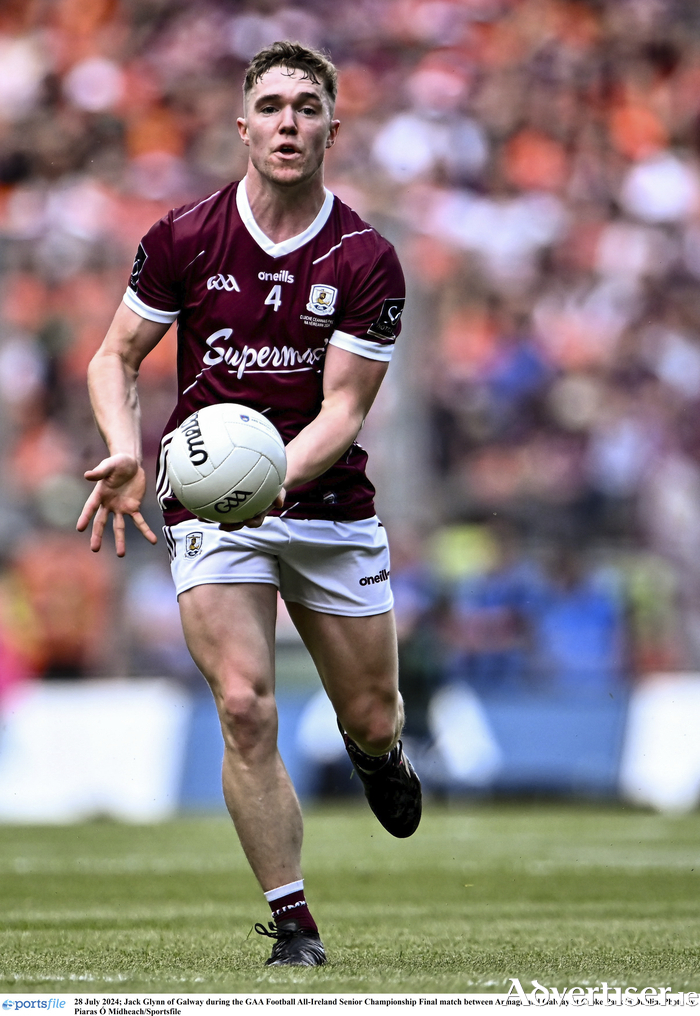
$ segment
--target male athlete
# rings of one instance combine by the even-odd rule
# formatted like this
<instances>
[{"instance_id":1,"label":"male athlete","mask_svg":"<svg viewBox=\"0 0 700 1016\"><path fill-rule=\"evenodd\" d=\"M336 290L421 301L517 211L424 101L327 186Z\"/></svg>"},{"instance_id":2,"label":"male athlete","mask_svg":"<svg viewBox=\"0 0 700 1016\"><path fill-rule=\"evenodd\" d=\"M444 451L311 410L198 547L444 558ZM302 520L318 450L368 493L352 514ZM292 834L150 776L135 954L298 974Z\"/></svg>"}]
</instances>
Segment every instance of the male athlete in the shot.
<instances>
[{"instance_id":1,"label":"male athlete","mask_svg":"<svg viewBox=\"0 0 700 1016\"><path fill-rule=\"evenodd\" d=\"M347 749L376 818L396 837L411 836L421 819L421 787L398 739L403 725L386 535L374 512L372 487L365 475L366 454L355 440L387 370L404 302L404 280L393 247L323 186L324 155L336 140L340 122L333 118L337 71L321 53L281 41L260 52L247 68L239 133L250 154L246 177L197 202L172 211L150 229L139 247L126 295L88 372L94 416L111 454L85 476L97 483L77 523L83 532L94 514L90 548L98 552L110 512L118 557L125 554L124 519L128 514L148 541L157 541L139 510L145 489L136 383L140 363L176 319L178 323L178 401L163 436L157 484L184 630L190 652L212 688L224 736L223 786L226 803L248 860L271 907L274 923L256 929L276 940L268 964L314 966L325 963L324 947L306 903L300 864L302 821L298 800L278 752L274 675L276 599L279 588L335 709ZM284 437L288 461L286 487L270 510L243 524L222 526L197 519L172 496L165 469L172 432L194 411L217 402L241 402L267 415Z\"/></svg>"}]
</instances>

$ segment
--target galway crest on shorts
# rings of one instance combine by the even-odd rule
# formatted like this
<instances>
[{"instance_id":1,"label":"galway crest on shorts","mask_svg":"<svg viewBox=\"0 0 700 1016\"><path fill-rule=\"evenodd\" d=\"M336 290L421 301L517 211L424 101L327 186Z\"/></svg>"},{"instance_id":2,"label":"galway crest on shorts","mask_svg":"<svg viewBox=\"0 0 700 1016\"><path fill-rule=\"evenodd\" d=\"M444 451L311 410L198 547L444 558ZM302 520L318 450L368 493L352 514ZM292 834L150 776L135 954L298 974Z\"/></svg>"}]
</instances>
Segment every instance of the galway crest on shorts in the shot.
<instances>
[{"instance_id":1,"label":"galway crest on shorts","mask_svg":"<svg viewBox=\"0 0 700 1016\"><path fill-rule=\"evenodd\" d=\"M187 534L186 539L186 557L194 557L199 555L202 549L203 536L202 532L192 532Z\"/></svg>"}]
</instances>

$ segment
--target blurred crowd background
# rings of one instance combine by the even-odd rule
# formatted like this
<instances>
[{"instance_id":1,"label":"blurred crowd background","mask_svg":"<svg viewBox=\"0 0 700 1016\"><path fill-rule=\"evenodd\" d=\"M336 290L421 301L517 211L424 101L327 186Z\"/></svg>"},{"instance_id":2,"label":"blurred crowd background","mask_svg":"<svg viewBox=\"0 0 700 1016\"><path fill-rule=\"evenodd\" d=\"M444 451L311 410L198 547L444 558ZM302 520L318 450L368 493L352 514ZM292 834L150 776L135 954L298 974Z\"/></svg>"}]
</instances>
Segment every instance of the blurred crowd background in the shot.
<instances>
[{"instance_id":1,"label":"blurred crowd background","mask_svg":"<svg viewBox=\"0 0 700 1016\"><path fill-rule=\"evenodd\" d=\"M193 687L198 679L184 647L164 549L131 537L126 560L92 554L74 524L88 488L81 474L104 455L86 396L85 371L121 298L140 237L166 210L204 195L245 172L245 152L235 128L243 69L258 48L282 37L326 48L340 69L341 135L328 161L327 185L395 242L406 270L409 296L401 348L367 429L380 505L393 541L392 567L410 733L424 734L427 699L441 684L465 683L482 694L619 695L650 673L700 670L700 8L694 0L352 0L253 0L3 0L0 17L0 695L21 679L130 675L168 676ZM175 394L173 331L144 363L140 381L146 460L152 488L154 454ZM154 529L160 525L152 490L145 511Z\"/></svg>"}]
</instances>

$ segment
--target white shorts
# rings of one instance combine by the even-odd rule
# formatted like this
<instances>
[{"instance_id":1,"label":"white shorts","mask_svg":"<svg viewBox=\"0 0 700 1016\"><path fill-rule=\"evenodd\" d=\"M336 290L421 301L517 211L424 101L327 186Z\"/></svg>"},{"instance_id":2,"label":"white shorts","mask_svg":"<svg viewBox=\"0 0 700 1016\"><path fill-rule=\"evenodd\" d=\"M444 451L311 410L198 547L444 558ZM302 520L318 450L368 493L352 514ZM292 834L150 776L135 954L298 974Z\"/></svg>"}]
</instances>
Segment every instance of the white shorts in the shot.
<instances>
[{"instance_id":1,"label":"white shorts","mask_svg":"<svg viewBox=\"0 0 700 1016\"><path fill-rule=\"evenodd\" d=\"M195 586L209 584L268 583L276 585L285 601L296 602L319 612L351 616L366 616L385 612L393 607L393 599L389 578L390 567L388 543L384 526L375 518L343 523L324 520L299 520L268 517L261 527L228 532L221 530L217 524L191 520L163 529L170 556L172 573L178 595Z\"/></svg>"}]
</instances>

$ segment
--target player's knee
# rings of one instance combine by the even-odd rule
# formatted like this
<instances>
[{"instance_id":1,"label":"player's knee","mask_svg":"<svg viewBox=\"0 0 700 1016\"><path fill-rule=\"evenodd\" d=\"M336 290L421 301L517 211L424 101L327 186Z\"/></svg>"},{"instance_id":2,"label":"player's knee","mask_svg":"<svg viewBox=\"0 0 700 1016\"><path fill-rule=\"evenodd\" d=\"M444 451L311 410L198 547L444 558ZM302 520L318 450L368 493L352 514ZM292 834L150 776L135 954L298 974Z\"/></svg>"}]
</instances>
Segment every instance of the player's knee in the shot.
<instances>
[{"instance_id":1,"label":"player's knee","mask_svg":"<svg viewBox=\"0 0 700 1016\"><path fill-rule=\"evenodd\" d=\"M262 747L269 741L275 742L277 721L274 697L271 693L257 691L254 687L244 685L229 689L221 696L220 709L221 721L225 739L228 745L244 755Z\"/></svg>"}]
</instances>

